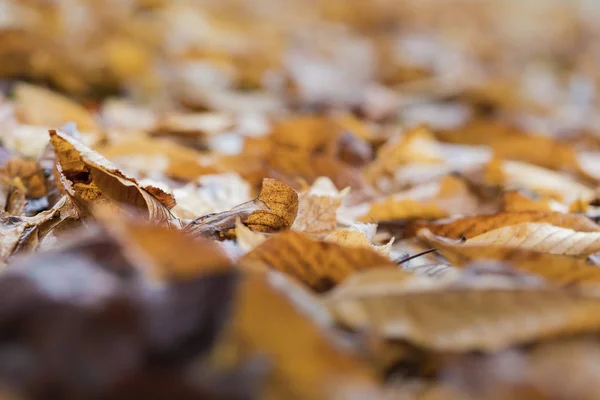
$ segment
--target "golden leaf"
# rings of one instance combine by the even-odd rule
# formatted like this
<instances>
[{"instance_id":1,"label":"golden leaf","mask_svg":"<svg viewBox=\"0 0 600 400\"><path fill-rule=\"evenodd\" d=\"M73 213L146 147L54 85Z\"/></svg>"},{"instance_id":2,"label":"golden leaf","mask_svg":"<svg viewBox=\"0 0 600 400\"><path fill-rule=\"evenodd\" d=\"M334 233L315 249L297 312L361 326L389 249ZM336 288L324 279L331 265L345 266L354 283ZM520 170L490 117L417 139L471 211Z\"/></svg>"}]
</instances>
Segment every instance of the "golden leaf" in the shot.
<instances>
[{"instance_id":1,"label":"golden leaf","mask_svg":"<svg viewBox=\"0 0 600 400\"><path fill-rule=\"evenodd\" d=\"M489 260L500 260L508 263L521 271L541 276L549 282L561 285L600 284L600 268L592 265L583 259L552 254L547 254L521 248L513 248L495 245L468 244L468 242L463 244L453 243L441 237L435 236L426 230L419 232L419 236L438 251L455 266L464 266L474 261Z\"/></svg>"},{"instance_id":2,"label":"golden leaf","mask_svg":"<svg viewBox=\"0 0 600 400\"><path fill-rule=\"evenodd\" d=\"M45 196L47 191L44 174L39 165L36 161L17 158L12 158L7 161L5 166L7 173L12 177L19 177L27 191L26 195L30 198L39 198Z\"/></svg>"},{"instance_id":3,"label":"golden leaf","mask_svg":"<svg viewBox=\"0 0 600 400\"><path fill-rule=\"evenodd\" d=\"M288 274L298 279L316 291L321 292L326 291L336 284L342 281L356 271L375 267L396 265L391 261L370 248L360 247L348 248L332 243L314 240L307 235L299 232L290 231L277 234L255 248L241 259L242 264L263 263L270 267Z\"/></svg>"},{"instance_id":4,"label":"golden leaf","mask_svg":"<svg viewBox=\"0 0 600 400\"><path fill-rule=\"evenodd\" d=\"M503 191L501 200L502 206L501 204L502 211L508 212L531 211L551 211L564 212L569 211L567 206L549 197L532 198L521 191L513 190Z\"/></svg>"},{"instance_id":5,"label":"golden leaf","mask_svg":"<svg viewBox=\"0 0 600 400\"><path fill-rule=\"evenodd\" d=\"M290 228L295 220L298 210L298 195L293 189L284 183L271 178L265 178L259 196L253 200L239 205L228 211L204 216L196 219L185 227L184 231L197 236L221 238L231 234L237 219L254 231L261 232L273 232Z\"/></svg>"},{"instance_id":6,"label":"golden leaf","mask_svg":"<svg viewBox=\"0 0 600 400\"><path fill-rule=\"evenodd\" d=\"M600 251L600 232L596 231L590 232L582 232L545 223L524 223L520 224L508 226L488 231L477 236L472 237L466 241L467 244L490 245L495 245L527 249L553 254L558 254L576 256L585 256Z\"/></svg>"},{"instance_id":7,"label":"golden leaf","mask_svg":"<svg viewBox=\"0 0 600 400\"><path fill-rule=\"evenodd\" d=\"M76 206L85 214L90 214L93 207L97 205L107 205L116 209L126 206L140 212L150 221L155 221L178 225L179 223L169 210L175 205L175 200L171 195L158 188L150 186L141 186L132 178L125 175L101 155L89 149L79 142L63 133L50 130L51 143L55 151L57 165L60 175L61 184Z\"/></svg>"},{"instance_id":8,"label":"golden leaf","mask_svg":"<svg viewBox=\"0 0 600 400\"><path fill-rule=\"evenodd\" d=\"M427 223L420 223L416 224L417 228L426 228L436 235L456 239L465 238L469 239L495 229L525 223L545 223L582 232L600 232L600 227L587 217L579 215L567 214L556 212L534 211L523 211L521 212L503 212L491 215L487 215L459 218L448 221L442 221Z\"/></svg>"},{"instance_id":9,"label":"golden leaf","mask_svg":"<svg viewBox=\"0 0 600 400\"><path fill-rule=\"evenodd\" d=\"M26 201L25 197L27 189L19 178L11 178L1 170L0 177L0 211L5 212L9 215L18 216L24 214L26 206Z\"/></svg>"},{"instance_id":10,"label":"golden leaf","mask_svg":"<svg viewBox=\"0 0 600 400\"><path fill-rule=\"evenodd\" d=\"M32 125L39 125L51 128L57 128L69 122L74 122L82 132L100 132L101 129L92 116L86 109L68 98L40 87L24 83L20 83L16 86L14 91L18 113L25 122Z\"/></svg>"},{"instance_id":11,"label":"golden leaf","mask_svg":"<svg viewBox=\"0 0 600 400\"><path fill-rule=\"evenodd\" d=\"M600 329L600 298L588 297L578 293L555 289L533 288L504 289L492 288L475 290L462 288L445 288L427 291L407 291L400 288L398 293L364 294L354 297L332 296L327 303L337 320L343 325L357 330L368 329L379 333L389 339L406 340L419 346L435 350L459 352L470 351L495 351L509 346L541 339L580 333L595 332ZM449 310L460 310L460 312L449 312Z\"/></svg>"},{"instance_id":12,"label":"golden leaf","mask_svg":"<svg viewBox=\"0 0 600 400\"><path fill-rule=\"evenodd\" d=\"M254 355L264 355L271 361L273 367L268 374L260 396L266 399L299 398L311 400L322 400L355 396L359 398L377 398L378 390L371 372L352 353L344 352L342 347L332 342L324 330L306 317L304 308L315 302L304 293L290 293L290 285L282 285L281 278L276 280L264 274L248 274L241 282L235 299L231 323L214 350L214 358L223 368L240 363Z\"/></svg>"}]
</instances>

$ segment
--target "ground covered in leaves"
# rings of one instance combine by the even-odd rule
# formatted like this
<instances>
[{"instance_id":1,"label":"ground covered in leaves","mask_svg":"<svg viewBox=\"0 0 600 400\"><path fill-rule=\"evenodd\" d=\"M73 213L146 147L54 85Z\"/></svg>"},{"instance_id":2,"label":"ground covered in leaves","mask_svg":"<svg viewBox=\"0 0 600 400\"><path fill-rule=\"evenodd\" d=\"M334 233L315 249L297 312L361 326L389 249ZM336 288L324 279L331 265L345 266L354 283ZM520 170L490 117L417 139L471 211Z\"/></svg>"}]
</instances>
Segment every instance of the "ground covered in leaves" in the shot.
<instances>
[{"instance_id":1,"label":"ground covered in leaves","mask_svg":"<svg viewBox=\"0 0 600 400\"><path fill-rule=\"evenodd\" d=\"M594 1L483 2L362 0L93 1L0 0L0 397L8 399L257 399L600 400L600 103L600 9Z\"/></svg>"}]
</instances>

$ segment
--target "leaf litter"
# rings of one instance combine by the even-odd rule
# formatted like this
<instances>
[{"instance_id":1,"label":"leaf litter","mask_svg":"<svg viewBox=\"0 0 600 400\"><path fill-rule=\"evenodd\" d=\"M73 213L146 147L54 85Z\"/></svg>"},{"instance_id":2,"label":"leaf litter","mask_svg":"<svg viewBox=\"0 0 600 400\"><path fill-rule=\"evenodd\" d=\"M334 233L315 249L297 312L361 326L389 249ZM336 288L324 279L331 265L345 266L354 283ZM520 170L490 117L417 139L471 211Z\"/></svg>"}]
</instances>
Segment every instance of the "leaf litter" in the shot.
<instances>
[{"instance_id":1,"label":"leaf litter","mask_svg":"<svg viewBox=\"0 0 600 400\"><path fill-rule=\"evenodd\" d=\"M397 399L460 400L599 399L600 309L600 198L599 7L591 2L531 2L379 1L340 0L264 2L157 0L56 2L0 0L0 398L133 399Z\"/></svg>"}]
</instances>

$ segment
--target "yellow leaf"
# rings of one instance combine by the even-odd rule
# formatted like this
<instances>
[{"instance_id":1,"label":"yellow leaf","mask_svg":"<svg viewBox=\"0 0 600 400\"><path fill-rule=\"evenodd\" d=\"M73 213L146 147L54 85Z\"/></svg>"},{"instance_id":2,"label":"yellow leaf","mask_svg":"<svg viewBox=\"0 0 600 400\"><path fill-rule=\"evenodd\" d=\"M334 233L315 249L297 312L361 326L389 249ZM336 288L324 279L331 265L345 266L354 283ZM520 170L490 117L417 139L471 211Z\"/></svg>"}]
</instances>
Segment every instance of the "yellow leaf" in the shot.
<instances>
[{"instance_id":1,"label":"yellow leaf","mask_svg":"<svg viewBox=\"0 0 600 400\"><path fill-rule=\"evenodd\" d=\"M369 248L384 256L389 257L391 247L394 241L393 237L386 245L375 245L371 243L364 232L352 229L340 229L333 232L326 237L325 240L332 243L336 243L342 246L350 247Z\"/></svg>"},{"instance_id":2,"label":"yellow leaf","mask_svg":"<svg viewBox=\"0 0 600 400\"><path fill-rule=\"evenodd\" d=\"M299 200L298 215L292 227L292 229L316 236L325 235L333 231L336 226L336 213L341 204L345 193L338 192L332 182L327 178L322 177L317 179L309 190L299 193Z\"/></svg>"}]
</instances>

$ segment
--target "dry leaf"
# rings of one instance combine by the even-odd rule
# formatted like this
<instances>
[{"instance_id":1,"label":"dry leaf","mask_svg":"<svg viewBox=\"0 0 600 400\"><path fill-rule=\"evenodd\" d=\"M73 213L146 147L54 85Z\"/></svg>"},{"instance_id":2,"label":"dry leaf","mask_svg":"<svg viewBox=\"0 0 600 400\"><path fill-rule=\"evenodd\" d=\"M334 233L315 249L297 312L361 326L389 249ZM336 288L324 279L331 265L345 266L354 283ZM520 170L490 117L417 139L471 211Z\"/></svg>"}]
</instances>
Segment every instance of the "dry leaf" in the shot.
<instances>
[{"instance_id":1,"label":"dry leaf","mask_svg":"<svg viewBox=\"0 0 600 400\"><path fill-rule=\"evenodd\" d=\"M600 281L600 268L589 263L583 259L552 254L546 254L531 250L493 245L479 245L466 243L462 244L452 243L444 238L433 235L424 229L419 236L451 262L454 266L464 266L474 261L491 260L502 260L521 271L541 276L549 282L561 285L597 285Z\"/></svg>"},{"instance_id":2,"label":"dry leaf","mask_svg":"<svg viewBox=\"0 0 600 400\"><path fill-rule=\"evenodd\" d=\"M105 204L115 208L125 206L141 212L149 221L156 221L169 224L178 225L178 221L169 211L175 204L174 198L169 194L158 188L150 186L141 186L132 178L126 176L102 156L86 147L74 139L60 132L50 130L51 143L55 151L61 183L69 196L84 215L91 213L92 207Z\"/></svg>"},{"instance_id":3,"label":"dry leaf","mask_svg":"<svg viewBox=\"0 0 600 400\"><path fill-rule=\"evenodd\" d=\"M596 332L600 327L599 311L600 299L566 291L550 289L448 289L425 291L403 291L401 287L398 293L372 294L344 297L333 296L329 299L328 304L336 319L343 325L357 330L366 329L376 332L389 339L406 340L419 346L442 351L494 351L513 345L546 338L589 332ZM448 312L448 310L460 310L460 312Z\"/></svg>"},{"instance_id":4,"label":"dry leaf","mask_svg":"<svg viewBox=\"0 0 600 400\"><path fill-rule=\"evenodd\" d=\"M256 199L239 205L228 211L215 214L210 214L196 219L186 226L183 230L196 236L206 237L221 238L231 234L231 230L235 228L236 219L238 218L253 231L262 232L273 232L290 228L295 220L298 210L298 195L293 189L284 183L271 178L265 178L259 195Z\"/></svg>"},{"instance_id":5,"label":"dry leaf","mask_svg":"<svg viewBox=\"0 0 600 400\"><path fill-rule=\"evenodd\" d=\"M508 226L488 231L477 236L471 236L466 242L467 244L480 245L494 245L527 249L545 253L576 256L587 256L600 250L600 232L596 231L590 232L582 232L571 229L555 226L548 223L523 223L521 224Z\"/></svg>"},{"instance_id":6,"label":"dry leaf","mask_svg":"<svg viewBox=\"0 0 600 400\"><path fill-rule=\"evenodd\" d=\"M365 233L354 229L340 229L328 235L324 240L333 243L348 247L369 248L384 256L389 257L391 248L394 241L393 237L386 245L373 245Z\"/></svg>"},{"instance_id":7,"label":"dry leaf","mask_svg":"<svg viewBox=\"0 0 600 400\"><path fill-rule=\"evenodd\" d=\"M502 193L501 205L502 211L508 212L531 211L535 210L538 211L553 211L565 213L569 211L569 207L551 198L547 197L536 196L537 198L529 196L521 191L513 190L509 190Z\"/></svg>"},{"instance_id":8,"label":"dry leaf","mask_svg":"<svg viewBox=\"0 0 600 400\"><path fill-rule=\"evenodd\" d=\"M565 214L557 212L533 211L524 211L520 212L504 212L496 214L459 218L448 221L440 221L429 223L416 223L416 229L422 228L426 228L436 235L456 239L465 238L469 239L482 234L499 228L526 223L547 224L551 224L557 227L567 228L582 232L600 232L600 226L585 216L569 214Z\"/></svg>"},{"instance_id":9,"label":"dry leaf","mask_svg":"<svg viewBox=\"0 0 600 400\"><path fill-rule=\"evenodd\" d=\"M189 236L178 231L157 225L151 225L146 222L129 219L125 216L106 208L96 208L94 215L98 218L105 230L111 234L119 243L126 258L146 275L164 281L185 281L231 268L230 260L215 242Z\"/></svg>"},{"instance_id":10,"label":"dry leaf","mask_svg":"<svg viewBox=\"0 0 600 400\"><path fill-rule=\"evenodd\" d=\"M14 92L16 101L18 115L22 118L25 123L33 125L39 125L55 129L69 122L74 122L82 132L100 132L101 130L99 126L94 119L91 113L77 103L63 96L43 88L23 83L16 85Z\"/></svg>"},{"instance_id":11,"label":"dry leaf","mask_svg":"<svg viewBox=\"0 0 600 400\"><path fill-rule=\"evenodd\" d=\"M235 231L235 235L237 243L245 253L250 251L268 239L266 234L258 232L254 232L243 224L239 219L236 220Z\"/></svg>"},{"instance_id":12,"label":"dry leaf","mask_svg":"<svg viewBox=\"0 0 600 400\"><path fill-rule=\"evenodd\" d=\"M270 267L288 274L296 278L318 292L326 291L357 271L374 267L389 266L396 265L387 258L368 248L360 247L349 248L333 243L318 241L311 238L304 233L290 231L281 233L269 239L255 248L241 259L242 264L262 263Z\"/></svg>"},{"instance_id":13,"label":"dry leaf","mask_svg":"<svg viewBox=\"0 0 600 400\"><path fill-rule=\"evenodd\" d=\"M313 184L310 189L299 193L298 197L299 199L298 215L292 227L292 229L316 236L325 235L330 233L335 229L337 212L347 191L339 192L328 178L320 177Z\"/></svg>"},{"instance_id":14,"label":"dry leaf","mask_svg":"<svg viewBox=\"0 0 600 400\"><path fill-rule=\"evenodd\" d=\"M231 323L222 340L217 346L215 357L217 364L238 363L255 354L266 356L272 363L273 367L266 377L266 383L259 397L267 399L298 398L319 400L354 397L358 399L377 398L378 390L371 373L359 361L355 356L345 353L342 348L331 342L326 334L308 319L297 301L292 301L287 296L292 296L288 286L286 290L271 279L266 280L266 274L250 274L243 281L238 289Z\"/></svg>"}]
</instances>

